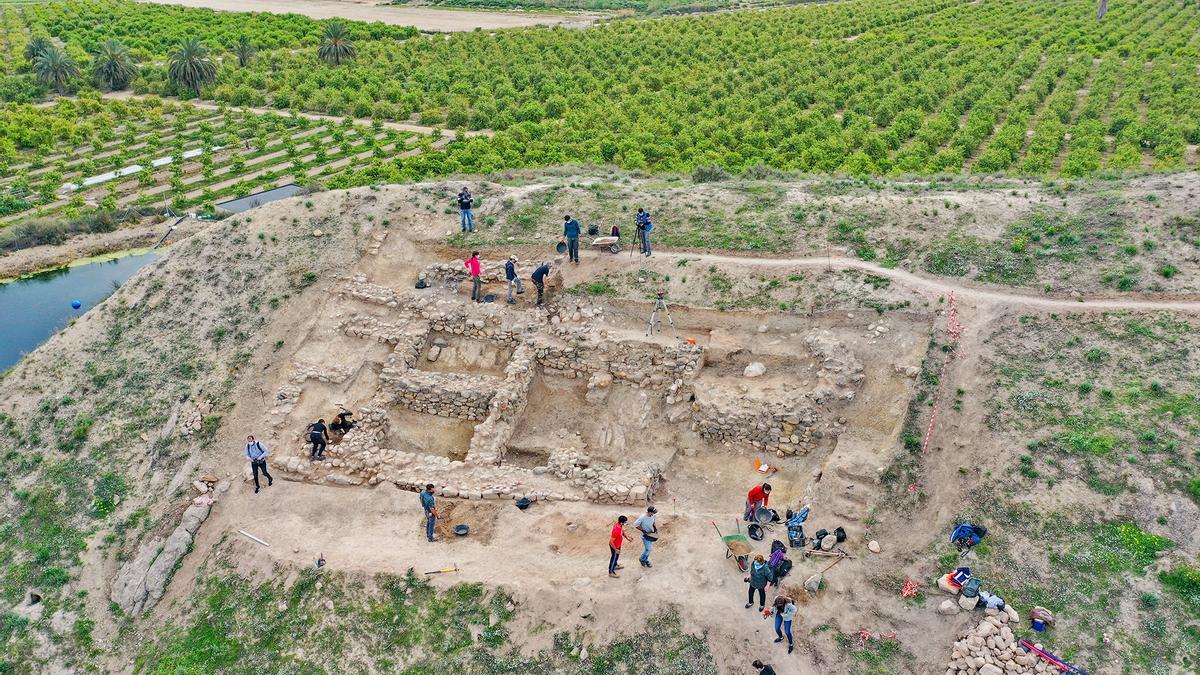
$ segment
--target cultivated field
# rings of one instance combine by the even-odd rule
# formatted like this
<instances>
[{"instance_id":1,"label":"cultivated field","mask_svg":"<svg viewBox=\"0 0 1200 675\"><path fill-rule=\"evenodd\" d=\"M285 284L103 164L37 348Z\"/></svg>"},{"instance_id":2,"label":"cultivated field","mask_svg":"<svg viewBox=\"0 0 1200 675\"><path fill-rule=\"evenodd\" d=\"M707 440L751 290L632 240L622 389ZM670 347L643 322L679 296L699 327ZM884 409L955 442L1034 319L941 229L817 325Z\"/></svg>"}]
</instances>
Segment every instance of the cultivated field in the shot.
<instances>
[{"instance_id":1,"label":"cultivated field","mask_svg":"<svg viewBox=\"0 0 1200 675\"><path fill-rule=\"evenodd\" d=\"M177 209L212 209L215 202L294 182L302 184L327 180L370 160L412 155L443 146L451 138L408 130L422 128L368 120L271 112L255 113L228 107L165 103L155 97L145 99L113 100L94 98L60 99L51 107L11 106L7 111L8 137L27 150L6 156L6 177L0 180L0 222L12 222L27 216L33 208L39 216L76 216L85 209L110 210L132 206L169 205Z\"/></svg>"},{"instance_id":2,"label":"cultivated field","mask_svg":"<svg viewBox=\"0 0 1200 675\"><path fill-rule=\"evenodd\" d=\"M1200 20L1191 6L1170 0L1119 3L1098 23L1091 2L1046 3L933 0L900 4L882 0L650 21L618 21L581 31L541 29L420 37L407 28L351 22L347 26L357 54L335 65L317 57L326 21L258 13L236 24L233 14L110 0L89 0L4 8L6 97L18 101L41 93L21 54L34 35L51 35L82 63L103 38L123 40L142 68L129 85L136 94L174 95L182 91L168 76L167 53L182 36L196 36L218 51L215 78L198 86L201 97L228 104L407 122L458 130L495 130L437 153L363 153L328 184L339 187L571 162L613 163L629 169L683 172L706 166L736 172L762 166L792 171L864 174L998 173L1077 177L1107 172L1195 168L1200 137L1200 78L1194 58L1200 43ZM10 166L24 164L32 145L20 134L0 147ZM259 53L243 65L227 51L245 37ZM61 206L62 195L49 201L11 193L6 202ZM305 175L324 160L299 154ZM257 176L232 171L227 180L253 182ZM10 122L23 111L9 106L1 114ZM64 82L67 91L86 85L81 78ZM195 201L203 193L188 189L182 198Z\"/></svg>"}]
</instances>

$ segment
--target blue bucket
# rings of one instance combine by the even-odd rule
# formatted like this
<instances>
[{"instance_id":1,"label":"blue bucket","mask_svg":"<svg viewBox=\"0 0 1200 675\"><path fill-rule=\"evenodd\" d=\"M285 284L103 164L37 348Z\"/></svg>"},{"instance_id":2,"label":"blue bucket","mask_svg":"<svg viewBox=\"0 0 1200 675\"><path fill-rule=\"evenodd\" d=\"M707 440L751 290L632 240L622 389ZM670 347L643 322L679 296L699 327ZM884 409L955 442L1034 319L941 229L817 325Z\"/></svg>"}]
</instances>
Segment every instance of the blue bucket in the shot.
<instances>
[{"instance_id":1,"label":"blue bucket","mask_svg":"<svg viewBox=\"0 0 1200 675\"><path fill-rule=\"evenodd\" d=\"M1040 619L1032 619L1031 624L1031 628L1036 632L1043 632L1045 629L1045 623Z\"/></svg>"}]
</instances>

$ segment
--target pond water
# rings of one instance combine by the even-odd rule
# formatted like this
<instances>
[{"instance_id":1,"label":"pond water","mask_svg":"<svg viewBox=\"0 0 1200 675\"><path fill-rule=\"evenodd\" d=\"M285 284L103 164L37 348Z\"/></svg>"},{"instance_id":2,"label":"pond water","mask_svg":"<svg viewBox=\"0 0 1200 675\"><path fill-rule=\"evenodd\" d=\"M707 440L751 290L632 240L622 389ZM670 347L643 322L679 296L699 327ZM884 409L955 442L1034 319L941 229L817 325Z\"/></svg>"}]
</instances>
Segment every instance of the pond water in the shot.
<instances>
[{"instance_id":1,"label":"pond water","mask_svg":"<svg viewBox=\"0 0 1200 675\"><path fill-rule=\"evenodd\" d=\"M147 252L50 271L10 282L0 284L0 330L0 374L15 365L23 355L37 348L42 342L106 298L139 269L157 258L158 252ZM79 309L72 309L72 302L78 300L81 304Z\"/></svg>"}]
</instances>

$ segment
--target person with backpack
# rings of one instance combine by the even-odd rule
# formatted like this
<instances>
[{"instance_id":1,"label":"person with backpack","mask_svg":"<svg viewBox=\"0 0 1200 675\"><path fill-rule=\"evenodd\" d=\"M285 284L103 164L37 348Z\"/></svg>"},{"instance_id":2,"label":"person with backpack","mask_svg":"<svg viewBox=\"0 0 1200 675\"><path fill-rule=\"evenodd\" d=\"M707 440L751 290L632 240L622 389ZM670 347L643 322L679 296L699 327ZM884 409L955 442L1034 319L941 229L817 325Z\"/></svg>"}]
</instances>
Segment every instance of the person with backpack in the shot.
<instances>
[{"instance_id":1,"label":"person with backpack","mask_svg":"<svg viewBox=\"0 0 1200 675\"><path fill-rule=\"evenodd\" d=\"M507 300L507 304L515 304L515 300L513 296L514 287L518 294L524 294L524 289L523 284L519 278L516 270L517 256L512 255L505 264L505 273L507 284L507 289L508 295Z\"/></svg>"},{"instance_id":2,"label":"person with backpack","mask_svg":"<svg viewBox=\"0 0 1200 675\"><path fill-rule=\"evenodd\" d=\"M579 265L579 240L581 232L581 227L578 221L568 214L564 216L564 224L563 235L567 243L568 249L569 260Z\"/></svg>"},{"instance_id":3,"label":"person with backpack","mask_svg":"<svg viewBox=\"0 0 1200 675\"><path fill-rule=\"evenodd\" d=\"M478 251L473 251L471 257L464 262L464 265L468 270L472 283L471 299L478 303L483 302L482 291L481 273L482 269Z\"/></svg>"},{"instance_id":4,"label":"person with backpack","mask_svg":"<svg viewBox=\"0 0 1200 675\"><path fill-rule=\"evenodd\" d=\"M268 454L268 448L260 442L256 440L253 435L248 435L246 445L245 454L251 465L253 477L253 481L255 486L254 492L257 494L260 490L259 475L260 471L265 476L268 481L268 486L273 485L273 479L267 470L266 461Z\"/></svg>"},{"instance_id":5,"label":"person with backpack","mask_svg":"<svg viewBox=\"0 0 1200 675\"><path fill-rule=\"evenodd\" d=\"M788 654L793 653L794 643L792 632L792 625L794 617L797 612L797 607L793 599L784 595L778 595L773 602L773 612L775 616L774 628L777 636L775 643L783 642L785 633L788 644Z\"/></svg>"},{"instance_id":6,"label":"person with backpack","mask_svg":"<svg viewBox=\"0 0 1200 675\"><path fill-rule=\"evenodd\" d=\"M751 608L754 603L754 597L756 590L759 597L759 612L765 611L765 589L772 580L772 574L770 568L762 555L757 554L750 566L749 573L745 580L748 584L748 601L744 608Z\"/></svg>"},{"instance_id":7,"label":"person with backpack","mask_svg":"<svg viewBox=\"0 0 1200 675\"><path fill-rule=\"evenodd\" d=\"M464 186L462 190L457 196L457 200L461 213L461 232L473 232L473 215L472 211L473 203L473 197L468 188Z\"/></svg>"}]
</instances>

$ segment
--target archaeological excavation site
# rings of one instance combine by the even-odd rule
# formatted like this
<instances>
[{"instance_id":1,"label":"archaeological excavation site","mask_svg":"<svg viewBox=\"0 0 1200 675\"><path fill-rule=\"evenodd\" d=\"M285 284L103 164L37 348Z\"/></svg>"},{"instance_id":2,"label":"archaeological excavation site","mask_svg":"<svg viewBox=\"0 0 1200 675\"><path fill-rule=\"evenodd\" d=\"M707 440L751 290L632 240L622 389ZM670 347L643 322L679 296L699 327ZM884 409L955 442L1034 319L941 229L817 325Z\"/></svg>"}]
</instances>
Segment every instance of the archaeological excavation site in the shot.
<instances>
[{"instance_id":1,"label":"archaeological excavation site","mask_svg":"<svg viewBox=\"0 0 1200 675\"><path fill-rule=\"evenodd\" d=\"M267 414L271 428L292 433L275 462L286 479L351 488L389 483L414 492L433 482L439 496L455 499L645 505L670 496L672 487L691 492L675 475L706 461L739 462L749 467L755 458L810 480L822 480L825 506L849 518L861 518L885 460L880 451L896 443L913 381L923 358L931 318L914 313L881 319L869 313L826 313L809 317L764 317L669 306L673 318L648 329L652 303L599 301L563 292L559 260L546 306L534 306L532 285L515 306L503 303L503 261L484 260L484 280L499 302L471 302L466 271L459 262L433 263L423 270L429 287L416 289L411 279L359 272L339 278L321 305ZM312 461L306 438L294 433L320 417L330 419L339 407L355 412L356 426L329 446L324 461Z\"/></svg>"}]
</instances>

